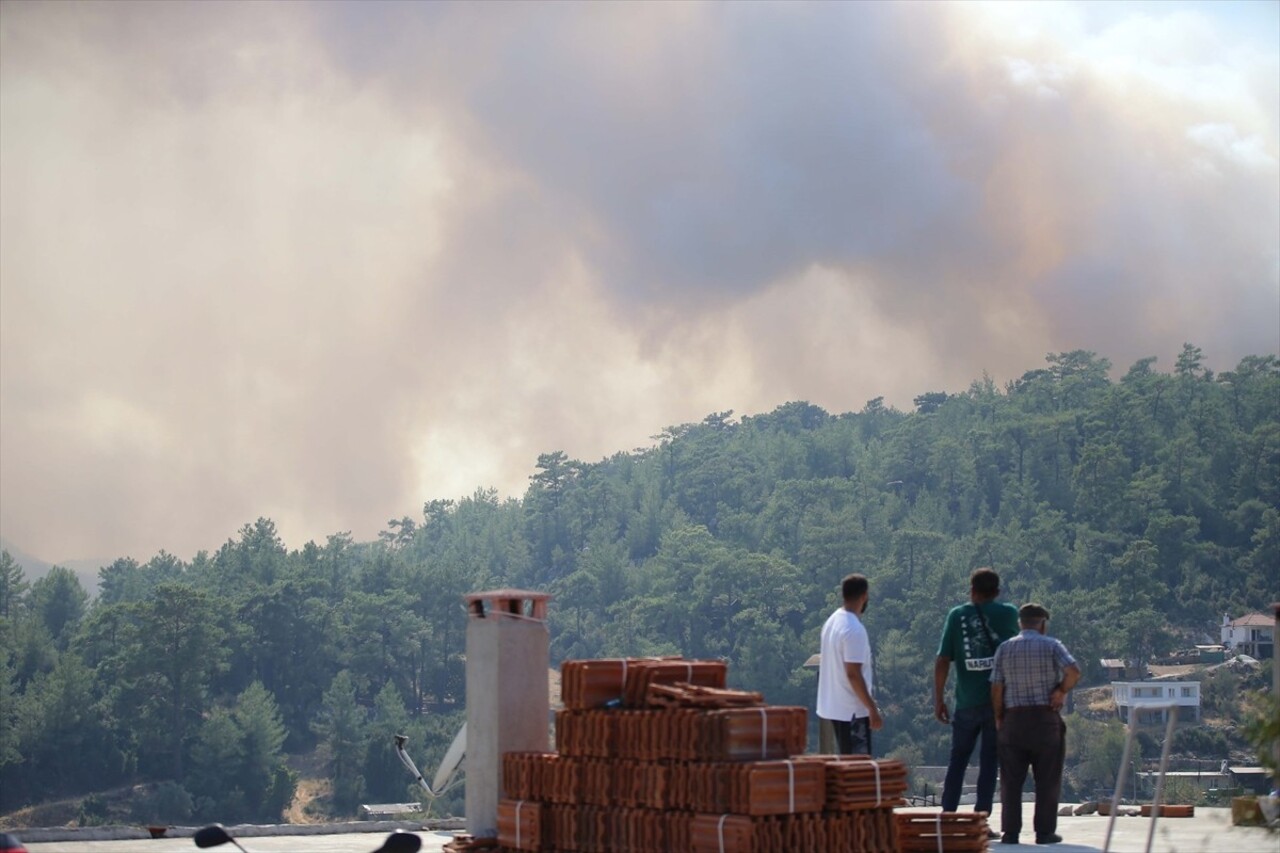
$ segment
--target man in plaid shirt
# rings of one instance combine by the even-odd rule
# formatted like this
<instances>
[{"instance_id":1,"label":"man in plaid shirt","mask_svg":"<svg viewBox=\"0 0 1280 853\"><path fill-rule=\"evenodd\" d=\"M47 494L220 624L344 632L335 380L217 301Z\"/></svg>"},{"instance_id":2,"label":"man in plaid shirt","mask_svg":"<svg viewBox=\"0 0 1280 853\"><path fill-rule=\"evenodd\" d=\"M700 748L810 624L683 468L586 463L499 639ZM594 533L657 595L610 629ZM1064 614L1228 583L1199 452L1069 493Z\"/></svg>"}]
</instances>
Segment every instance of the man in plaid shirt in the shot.
<instances>
[{"instance_id":1,"label":"man in plaid shirt","mask_svg":"<svg viewBox=\"0 0 1280 853\"><path fill-rule=\"evenodd\" d=\"M1067 695L1080 679L1080 668L1062 643L1046 634L1049 612L1039 604L1024 604L1019 610L1019 635L1004 642L996 650L991 678L991 695L996 724L1001 783L1002 821L1002 844L1017 844L1022 824L1021 794L1029 767L1035 777L1034 827L1036 844L1051 844L1063 841L1056 833L1057 814L1065 752L1065 725L1059 713Z\"/></svg>"}]
</instances>

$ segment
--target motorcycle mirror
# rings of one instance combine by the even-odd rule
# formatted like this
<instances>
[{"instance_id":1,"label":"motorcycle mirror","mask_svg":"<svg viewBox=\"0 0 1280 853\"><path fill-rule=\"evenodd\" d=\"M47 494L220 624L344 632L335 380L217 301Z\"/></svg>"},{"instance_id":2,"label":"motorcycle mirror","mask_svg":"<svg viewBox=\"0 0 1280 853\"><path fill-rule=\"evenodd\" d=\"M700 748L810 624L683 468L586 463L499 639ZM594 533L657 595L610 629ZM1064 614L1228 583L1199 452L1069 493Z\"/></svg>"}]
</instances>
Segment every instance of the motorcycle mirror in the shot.
<instances>
[{"instance_id":1,"label":"motorcycle mirror","mask_svg":"<svg viewBox=\"0 0 1280 853\"><path fill-rule=\"evenodd\" d=\"M373 853L417 853L423 843L418 835L397 829L387 837L382 845Z\"/></svg>"},{"instance_id":2,"label":"motorcycle mirror","mask_svg":"<svg viewBox=\"0 0 1280 853\"><path fill-rule=\"evenodd\" d=\"M198 848L208 848L230 843L242 851L247 852L239 843L234 840L221 824L214 824L201 828L194 833L193 840Z\"/></svg>"}]
</instances>

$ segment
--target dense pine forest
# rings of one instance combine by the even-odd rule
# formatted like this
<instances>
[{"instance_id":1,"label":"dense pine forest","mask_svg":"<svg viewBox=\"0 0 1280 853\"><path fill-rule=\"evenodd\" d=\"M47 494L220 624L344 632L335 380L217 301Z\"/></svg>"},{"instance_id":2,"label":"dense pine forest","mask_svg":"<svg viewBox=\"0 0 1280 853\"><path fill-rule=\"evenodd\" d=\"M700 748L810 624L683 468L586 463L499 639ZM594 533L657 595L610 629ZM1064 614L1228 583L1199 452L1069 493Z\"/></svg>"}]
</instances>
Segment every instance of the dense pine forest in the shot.
<instances>
[{"instance_id":1,"label":"dense pine forest","mask_svg":"<svg viewBox=\"0 0 1280 853\"><path fill-rule=\"evenodd\" d=\"M503 500L484 488L463 499L434 501L390 523L375 542L358 542L342 531L292 551L265 517L245 526L219 548L186 561L169 554L120 559L101 568L94 596L65 568L31 581L6 553L0 566L0 808L147 782L137 819L279 821L299 781L288 756L314 752L331 784L329 809L351 815L361 802L397 802L416 796L392 749L392 733L406 732L428 777L464 716L464 592L508 586L551 592L552 659L658 654L727 659L732 685L762 691L769 703L812 705L815 675L804 667L845 574L858 570L872 579L868 625L876 655L876 685L887 720L876 751L944 765L949 732L932 718L931 665L946 609L964 600L970 570L987 564L1001 572L1007 601L1042 601L1054 613L1050 628L1082 662L1087 684L1102 683L1099 657L1150 658L1196 642L1216 642L1222 617L1263 610L1280 592L1280 361L1273 355L1247 357L1228 373L1207 371L1201 350L1187 344L1165 372L1153 356L1120 371L1091 351L1058 353L1003 388L984 376L963 393L921 392L909 413L870 399L858 412L835 414L801 401L752 417L726 411L662 431L651 446L587 464L555 451L541 455L524 498ZM1077 742L1071 760L1087 765L1089 743ZM460 814L460 796L435 808Z\"/></svg>"}]
</instances>

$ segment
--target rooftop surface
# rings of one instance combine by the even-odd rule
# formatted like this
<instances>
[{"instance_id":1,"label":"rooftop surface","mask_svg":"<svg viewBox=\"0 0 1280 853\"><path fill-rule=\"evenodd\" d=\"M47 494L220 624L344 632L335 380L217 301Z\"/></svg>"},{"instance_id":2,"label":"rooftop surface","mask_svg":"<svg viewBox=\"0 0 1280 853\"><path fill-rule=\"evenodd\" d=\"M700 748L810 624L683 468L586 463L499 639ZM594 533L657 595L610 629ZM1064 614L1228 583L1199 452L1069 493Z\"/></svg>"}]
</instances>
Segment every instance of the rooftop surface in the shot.
<instances>
[{"instance_id":1,"label":"rooftop surface","mask_svg":"<svg viewBox=\"0 0 1280 853\"><path fill-rule=\"evenodd\" d=\"M1158 818L1151 850L1160 853L1277 853L1280 849L1280 835L1262 828L1231 826L1230 809L1197 807L1193 818ZM1056 853L1097 853L1104 850L1109 818L1096 815L1059 817L1058 831L1065 841L1051 848L1034 845L1030 829L1032 804L1026 803L1023 812L1025 832L1019 845L991 844L992 853L1028 853L1052 850ZM266 853L270 851L293 851L297 853L367 853L381 845L385 833L353 833L308 836L290 835L267 836L238 839L249 853ZM190 838L108 841L67 841L25 844L32 853L135 853L173 853L197 849ZM1139 817L1116 817L1110 849L1116 853L1141 853L1146 850L1152 819ZM440 853L454 832L419 832L423 853ZM998 829L1000 808L997 804L991 824Z\"/></svg>"}]
</instances>

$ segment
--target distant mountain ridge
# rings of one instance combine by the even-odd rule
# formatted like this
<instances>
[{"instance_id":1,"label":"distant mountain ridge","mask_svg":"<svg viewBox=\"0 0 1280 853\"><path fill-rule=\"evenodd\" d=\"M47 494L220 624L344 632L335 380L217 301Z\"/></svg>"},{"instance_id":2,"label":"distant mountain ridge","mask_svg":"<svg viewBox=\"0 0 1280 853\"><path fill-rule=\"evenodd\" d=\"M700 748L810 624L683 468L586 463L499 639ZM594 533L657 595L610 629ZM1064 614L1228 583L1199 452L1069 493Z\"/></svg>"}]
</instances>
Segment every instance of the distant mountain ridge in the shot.
<instances>
[{"instance_id":1,"label":"distant mountain ridge","mask_svg":"<svg viewBox=\"0 0 1280 853\"><path fill-rule=\"evenodd\" d=\"M69 569L77 575L85 589L90 595L96 595L98 587L98 572L100 568L111 564L113 559L81 559L51 562L32 555L0 535L0 551L6 551L23 569L26 580L30 582L44 577L56 565Z\"/></svg>"}]
</instances>

